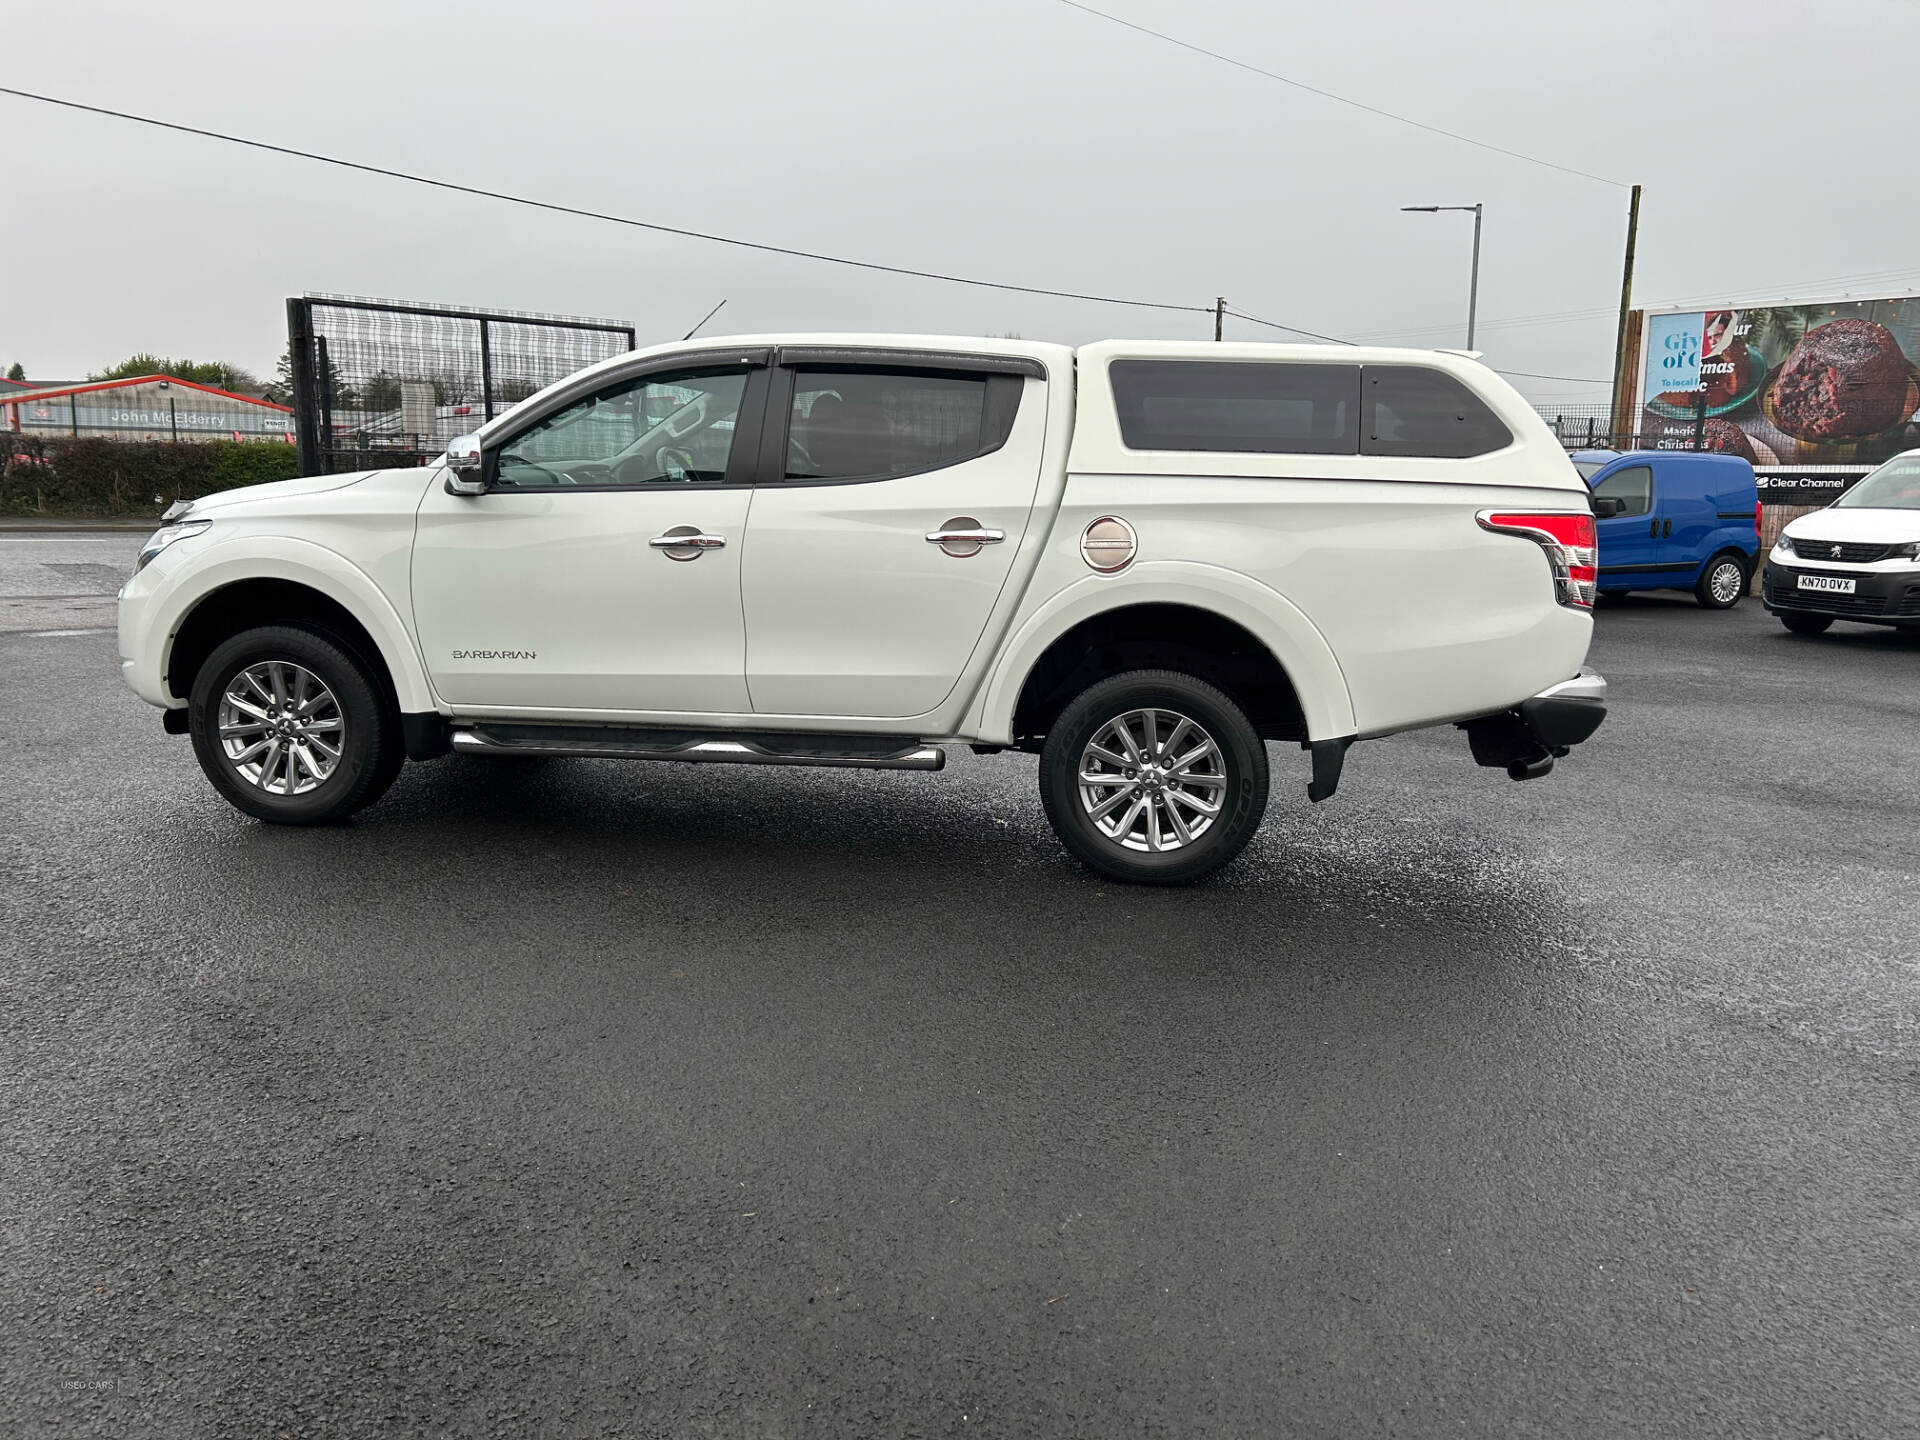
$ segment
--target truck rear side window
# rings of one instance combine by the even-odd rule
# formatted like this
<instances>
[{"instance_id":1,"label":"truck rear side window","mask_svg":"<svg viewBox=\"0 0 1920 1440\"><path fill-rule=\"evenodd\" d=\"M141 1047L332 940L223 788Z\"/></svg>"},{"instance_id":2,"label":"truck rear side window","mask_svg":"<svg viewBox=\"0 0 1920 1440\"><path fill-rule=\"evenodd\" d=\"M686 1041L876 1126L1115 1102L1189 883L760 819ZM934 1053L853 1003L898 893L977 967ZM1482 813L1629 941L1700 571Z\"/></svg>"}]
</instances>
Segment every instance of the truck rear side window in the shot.
<instances>
[{"instance_id":1,"label":"truck rear side window","mask_svg":"<svg viewBox=\"0 0 1920 1440\"><path fill-rule=\"evenodd\" d=\"M1108 368L1123 442L1129 449L1350 455L1357 452L1359 434L1360 366L1279 362L1227 362L1172 360L1114 360Z\"/></svg>"},{"instance_id":2,"label":"truck rear side window","mask_svg":"<svg viewBox=\"0 0 1920 1440\"><path fill-rule=\"evenodd\" d=\"M1365 424L1360 453L1384 457L1467 458L1503 449L1514 441L1511 431L1463 382L1441 371L1420 366L1370 365L1364 367Z\"/></svg>"}]
</instances>

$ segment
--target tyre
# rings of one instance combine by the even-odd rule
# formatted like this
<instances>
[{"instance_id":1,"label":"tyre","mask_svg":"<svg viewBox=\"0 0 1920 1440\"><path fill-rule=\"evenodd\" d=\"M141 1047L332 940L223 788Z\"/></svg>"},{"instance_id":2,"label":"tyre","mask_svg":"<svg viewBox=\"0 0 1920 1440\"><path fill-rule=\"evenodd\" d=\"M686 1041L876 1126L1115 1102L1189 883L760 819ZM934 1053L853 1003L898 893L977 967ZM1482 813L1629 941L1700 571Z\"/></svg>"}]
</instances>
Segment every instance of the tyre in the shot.
<instances>
[{"instance_id":1,"label":"tyre","mask_svg":"<svg viewBox=\"0 0 1920 1440\"><path fill-rule=\"evenodd\" d=\"M1070 702L1049 731L1038 766L1041 796L1049 821L1066 847L1089 868L1118 881L1167 885L1189 883L1223 866L1240 853L1260 824L1268 798L1268 767L1264 745L1242 710L1224 692L1184 672L1142 669L1102 679Z\"/></svg>"},{"instance_id":2,"label":"tyre","mask_svg":"<svg viewBox=\"0 0 1920 1440\"><path fill-rule=\"evenodd\" d=\"M1749 580L1746 564L1738 554L1727 552L1713 557L1704 568L1694 590L1697 603L1704 608L1721 610L1733 608L1747 592Z\"/></svg>"},{"instance_id":3,"label":"tyre","mask_svg":"<svg viewBox=\"0 0 1920 1440\"><path fill-rule=\"evenodd\" d=\"M379 797L396 776L404 755L397 714L367 662L330 636L294 626L269 626L242 632L216 648L196 674L189 703L190 729L196 756L212 784L239 810L270 823L308 825L336 822Z\"/></svg>"},{"instance_id":4,"label":"tyre","mask_svg":"<svg viewBox=\"0 0 1920 1440\"><path fill-rule=\"evenodd\" d=\"M1787 630L1794 634L1809 636L1818 635L1826 631L1833 623L1832 617L1821 615L1791 612L1776 612L1780 621Z\"/></svg>"}]
</instances>

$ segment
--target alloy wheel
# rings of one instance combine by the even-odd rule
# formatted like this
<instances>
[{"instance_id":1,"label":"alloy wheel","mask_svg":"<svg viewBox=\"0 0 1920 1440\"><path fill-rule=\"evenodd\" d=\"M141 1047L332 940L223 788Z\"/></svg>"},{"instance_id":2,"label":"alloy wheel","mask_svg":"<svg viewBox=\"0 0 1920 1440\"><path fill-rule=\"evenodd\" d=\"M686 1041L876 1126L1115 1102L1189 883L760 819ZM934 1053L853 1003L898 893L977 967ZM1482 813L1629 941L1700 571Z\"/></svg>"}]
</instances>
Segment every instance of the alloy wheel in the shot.
<instances>
[{"instance_id":1,"label":"alloy wheel","mask_svg":"<svg viewBox=\"0 0 1920 1440\"><path fill-rule=\"evenodd\" d=\"M344 712L332 691L314 672L290 661L270 660L249 665L234 674L221 697L218 718L219 744L233 771L248 783L269 794L291 796L309 793L333 776L343 753L346 731Z\"/></svg>"},{"instance_id":2,"label":"alloy wheel","mask_svg":"<svg viewBox=\"0 0 1920 1440\"><path fill-rule=\"evenodd\" d=\"M1182 849L1201 839L1221 815L1228 783L1222 751L1205 729L1189 717L1167 709L1137 709L1114 717L1098 728L1081 753L1076 788L1086 816L1105 837L1127 850L1157 853Z\"/></svg>"}]
</instances>

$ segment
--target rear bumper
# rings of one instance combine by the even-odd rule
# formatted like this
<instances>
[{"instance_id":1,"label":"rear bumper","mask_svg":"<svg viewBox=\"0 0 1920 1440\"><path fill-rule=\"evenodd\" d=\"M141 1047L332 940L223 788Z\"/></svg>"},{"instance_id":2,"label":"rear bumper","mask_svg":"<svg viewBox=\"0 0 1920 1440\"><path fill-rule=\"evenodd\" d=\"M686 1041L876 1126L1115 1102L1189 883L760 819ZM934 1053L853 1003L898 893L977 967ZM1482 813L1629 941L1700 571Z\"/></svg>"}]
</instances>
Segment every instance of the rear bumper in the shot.
<instances>
[{"instance_id":1,"label":"rear bumper","mask_svg":"<svg viewBox=\"0 0 1920 1440\"><path fill-rule=\"evenodd\" d=\"M1505 711L1463 722L1476 764L1504 768L1515 780L1535 778L1550 771L1554 761L1591 737L1606 718L1608 687L1604 677L1584 668L1577 676L1553 686Z\"/></svg>"}]
</instances>

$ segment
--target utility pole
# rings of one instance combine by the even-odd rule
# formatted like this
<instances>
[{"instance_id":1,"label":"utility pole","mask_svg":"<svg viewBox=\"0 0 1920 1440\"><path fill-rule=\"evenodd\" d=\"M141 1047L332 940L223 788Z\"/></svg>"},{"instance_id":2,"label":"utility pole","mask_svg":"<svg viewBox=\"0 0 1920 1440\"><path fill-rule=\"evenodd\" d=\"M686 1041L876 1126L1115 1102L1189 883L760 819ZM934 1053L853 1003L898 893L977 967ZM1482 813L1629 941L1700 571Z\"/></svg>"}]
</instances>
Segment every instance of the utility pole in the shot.
<instances>
[{"instance_id":1,"label":"utility pole","mask_svg":"<svg viewBox=\"0 0 1920 1440\"><path fill-rule=\"evenodd\" d=\"M1477 313L1477 294L1484 206L1481 202L1473 205L1474 221L1474 231L1471 269L1469 318L1466 349L1474 350Z\"/></svg>"},{"instance_id":2,"label":"utility pole","mask_svg":"<svg viewBox=\"0 0 1920 1440\"><path fill-rule=\"evenodd\" d=\"M1226 302L1224 297L1217 297L1214 309L1214 339L1217 343L1223 340L1223 333L1224 317Z\"/></svg>"},{"instance_id":3,"label":"utility pole","mask_svg":"<svg viewBox=\"0 0 1920 1440\"><path fill-rule=\"evenodd\" d=\"M1610 443L1625 432L1625 423L1631 411L1632 399L1622 392L1627 379L1628 330L1642 186L1635 183L1631 188L1631 195L1626 239L1620 307L1618 320L1610 415Z\"/></svg>"}]
</instances>

